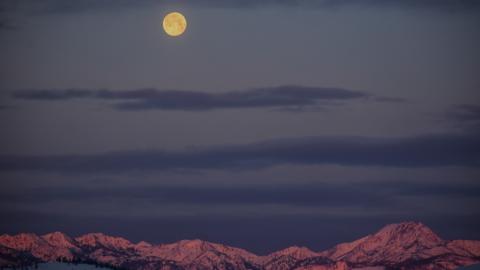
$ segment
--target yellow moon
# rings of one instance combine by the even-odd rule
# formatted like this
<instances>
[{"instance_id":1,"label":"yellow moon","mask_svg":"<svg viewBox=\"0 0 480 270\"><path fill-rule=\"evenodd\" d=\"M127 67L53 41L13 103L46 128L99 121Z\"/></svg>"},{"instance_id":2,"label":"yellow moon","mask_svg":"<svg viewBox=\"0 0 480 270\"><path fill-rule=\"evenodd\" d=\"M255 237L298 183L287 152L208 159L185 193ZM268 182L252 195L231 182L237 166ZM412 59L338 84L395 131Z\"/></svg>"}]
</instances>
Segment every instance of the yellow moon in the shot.
<instances>
[{"instance_id":1,"label":"yellow moon","mask_svg":"<svg viewBox=\"0 0 480 270\"><path fill-rule=\"evenodd\" d=\"M163 24L163 28L166 33L170 36L176 37L182 35L185 31L187 27L187 23L186 19L181 13L177 12L171 12L164 17Z\"/></svg>"}]
</instances>

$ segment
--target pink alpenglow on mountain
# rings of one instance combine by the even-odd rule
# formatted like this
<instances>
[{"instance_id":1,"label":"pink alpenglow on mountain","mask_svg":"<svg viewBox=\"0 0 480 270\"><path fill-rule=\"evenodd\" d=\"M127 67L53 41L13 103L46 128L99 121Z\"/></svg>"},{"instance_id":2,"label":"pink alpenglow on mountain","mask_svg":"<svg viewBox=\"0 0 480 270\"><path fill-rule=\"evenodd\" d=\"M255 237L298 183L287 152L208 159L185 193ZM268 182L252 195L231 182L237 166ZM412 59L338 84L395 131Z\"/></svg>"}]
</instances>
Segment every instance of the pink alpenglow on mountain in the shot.
<instances>
[{"instance_id":1,"label":"pink alpenglow on mountain","mask_svg":"<svg viewBox=\"0 0 480 270\"><path fill-rule=\"evenodd\" d=\"M191 270L295 270L346 270L353 269L376 270L392 269L409 270L448 270L474 264L480 263L480 241L464 240L444 241L425 225L415 222L406 222L386 226L376 233L349 243L342 243L326 251L316 252L304 247L290 247L262 257L242 249L200 240L184 240L170 244L153 245L143 241L136 244L122 238L96 233L87 234L73 239L62 233L56 232L40 236L34 234L0 235L0 267L7 267L31 265L35 263L57 261L83 263L97 263L124 269L141 270L166 269Z\"/></svg>"}]
</instances>

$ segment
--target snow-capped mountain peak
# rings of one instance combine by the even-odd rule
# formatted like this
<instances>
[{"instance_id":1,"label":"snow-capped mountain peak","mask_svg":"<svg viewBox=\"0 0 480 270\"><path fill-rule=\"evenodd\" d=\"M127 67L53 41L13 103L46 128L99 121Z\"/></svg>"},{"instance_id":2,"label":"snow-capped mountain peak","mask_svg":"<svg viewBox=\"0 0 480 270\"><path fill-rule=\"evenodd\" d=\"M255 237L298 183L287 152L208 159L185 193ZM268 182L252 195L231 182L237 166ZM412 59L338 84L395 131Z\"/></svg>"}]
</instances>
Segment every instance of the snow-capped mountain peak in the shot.
<instances>
[{"instance_id":1,"label":"snow-capped mountain peak","mask_svg":"<svg viewBox=\"0 0 480 270\"><path fill-rule=\"evenodd\" d=\"M319 254L305 247L293 246L273 253L269 255L269 257L288 256L292 257L296 259L306 259L306 258L318 256Z\"/></svg>"},{"instance_id":2,"label":"snow-capped mountain peak","mask_svg":"<svg viewBox=\"0 0 480 270\"><path fill-rule=\"evenodd\" d=\"M401 242L408 245L412 244L413 242L417 242L424 245L430 246L434 246L439 244L444 241L430 229L430 228L419 222L404 222L402 223L394 224L390 224L386 226L379 231L374 236L385 241L390 242Z\"/></svg>"},{"instance_id":3,"label":"snow-capped mountain peak","mask_svg":"<svg viewBox=\"0 0 480 270\"><path fill-rule=\"evenodd\" d=\"M385 226L377 232L352 242L340 244L329 250L317 253L305 247L293 246L261 257L242 249L197 239L181 241L169 244L153 245L144 241L134 244L124 238L110 236L100 233L92 233L83 235L74 239L60 232L49 233L40 237L30 233L0 236L0 266L14 266L25 265L25 259L29 263L54 261L59 259L101 263L117 267L135 270L169 269L186 270L212 269L223 270L343 270L368 267L372 269L382 269L374 267L384 267L405 270L423 270L427 269L450 270L463 266L480 262L480 241L468 240L459 240L449 241L443 240L424 224L417 222L405 222Z\"/></svg>"},{"instance_id":4,"label":"snow-capped mountain peak","mask_svg":"<svg viewBox=\"0 0 480 270\"><path fill-rule=\"evenodd\" d=\"M6 234L0 236L0 243L4 246L14 249L19 250L29 250L33 248L35 246L41 244L42 240L41 238L36 235L32 233L21 233L13 236Z\"/></svg>"},{"instance_id":5,"label":"snow-capped mountain peak","mask_svg":"<svg viewBox=\"0 0 480 270\"><path fill-rule=\"evenodd\" d=\"M321 253L326 256L334 260L340 260L348 262L352 265L364 266L371 265L382 265L386 266L405 265L413 265L422 262L428 264L431 258L437 258L438 261L443 260L447 260L451 261L451 265L456 265L456 258L448 258L448 254L457 254L449 246L449 241L443 240L429 228L420 222L405 222L396 224L390 224L384 227L376 233L362 238L352 242L340 244L329 250ZM479 242L473 245L480 246ZM475 250L472 246L468 248Z\"/></svg>"},{"instance_id":6,"label":"snow-capped mountain peak","mask_svg":"<svg viewBox=\"0 0 480 270\"><path fill-rule=\"evenodd\" d=\"M56 247L60 247L71 248L76 247L74 243L74 242L75 241L65 234L60 232L55 232L47 234L46 234L40 237L43 239L51 245Z\"/></svg>"},{"instance_id":7,"label":"snow-capped mountain peak","mask_svg":"<svg viewBox=\"0 0 480 270\"><path fill-rule=\"evenodd\" d=\"M100 246L109 247L107 248L125 249L130 248L134 246L131 242L123 238L119 237L115 237L106 235L102 233L89 233L76 238L74 239L82 245L94 247Z\"/></svg>"},{"instance_id":8,"label":"snow-capped mountain peak","mask_svg":"<svg viewBox=\"0 0 480 270\"><path fill-rule=\"evenodd\" d=\"M149 243L145 241L141 241L136 244L135 245L135 249L141 250L148 249L152 248L152 244Z\"/></svg>"}]
</instances>

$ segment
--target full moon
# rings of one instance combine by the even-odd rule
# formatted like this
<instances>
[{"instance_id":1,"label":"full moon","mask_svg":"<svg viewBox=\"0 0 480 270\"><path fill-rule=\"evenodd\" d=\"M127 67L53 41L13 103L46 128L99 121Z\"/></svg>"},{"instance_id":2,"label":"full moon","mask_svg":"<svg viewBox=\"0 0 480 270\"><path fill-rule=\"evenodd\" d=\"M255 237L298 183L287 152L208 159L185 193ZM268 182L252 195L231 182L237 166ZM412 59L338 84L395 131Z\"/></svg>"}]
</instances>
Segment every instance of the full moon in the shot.
<instances>
[{"instance_id":1,"label":"full moon","mask_svg":"<svg viewBox=\"0 0 480 270\"><path fill-rule=\"evenodd\" d=\"M174 37L179 36L183 34L187 27L187 23L186 19L181 13L177 12L173 12L168 14L164 17L163 24L163 28L166 33L170 36Z\"/></svg>"}]
</instances>

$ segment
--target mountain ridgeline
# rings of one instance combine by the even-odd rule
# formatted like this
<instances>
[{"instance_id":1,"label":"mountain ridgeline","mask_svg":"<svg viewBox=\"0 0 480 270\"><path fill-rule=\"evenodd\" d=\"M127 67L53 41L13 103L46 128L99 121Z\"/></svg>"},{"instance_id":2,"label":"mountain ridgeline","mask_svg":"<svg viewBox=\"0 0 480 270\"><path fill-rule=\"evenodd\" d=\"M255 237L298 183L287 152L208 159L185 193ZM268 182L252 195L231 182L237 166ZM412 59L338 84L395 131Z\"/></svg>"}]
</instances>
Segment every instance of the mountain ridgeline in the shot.
<instances>
[{"instance_id":1,"label":"mountain ridgeline","mask_svg":"<svg viewBox=\"0 0 480 270\"><path fill-rule=\"evenodd\" d=\"M55 261L98 264L117 269L146 270L160 269L171 270L318 270L380 269L389 270L397 269L402 270L430 270L455 269L464 266L480 263L480 241L468 240L457 240L449 241L443 240L423 224L416 222L405 222L386 226L376 233L348 243L342 243L326 251L315 252L303 247L290 247L262 257L242 249L200 240L183 240L175 243L155 245L146 242L132 243L126 239L95 233L87 234L73 239L60 231L40 236L28 233L0 236L0 267L7 268L30 266L38 263Z\"/></svg>"}]
</instances>

